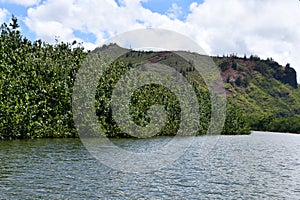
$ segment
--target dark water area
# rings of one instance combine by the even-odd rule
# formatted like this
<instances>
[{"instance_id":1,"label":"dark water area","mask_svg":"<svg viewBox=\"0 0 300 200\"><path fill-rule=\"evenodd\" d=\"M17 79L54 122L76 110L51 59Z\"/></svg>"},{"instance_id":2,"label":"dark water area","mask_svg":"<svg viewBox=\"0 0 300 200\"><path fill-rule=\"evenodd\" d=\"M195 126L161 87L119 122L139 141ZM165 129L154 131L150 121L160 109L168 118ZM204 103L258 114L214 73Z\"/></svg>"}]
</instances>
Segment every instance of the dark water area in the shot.
<instances>
[{"instance_id":1,"label":"dark water area","mask_svg":"<svg viewBox=\"0 0 300 200\"><path fill-rule=\"evenodd\" d=\"M218 141L205 158L199 156L198 150L205 137L198 137L185 154L169 166L146 173L126 173L111 168L104 165L92 156L79 139L48 139L17 141L0 141L0 199L239 199L300 199L300 135L273 133L254 132L250 135L244 136L221 136ZM137 152L148 147L144 145L164 145L170 138L162 138L158 139L138 140L117 140L113 141L121 146L127 146L133 142Z\"/></svg>"}]
</instances>

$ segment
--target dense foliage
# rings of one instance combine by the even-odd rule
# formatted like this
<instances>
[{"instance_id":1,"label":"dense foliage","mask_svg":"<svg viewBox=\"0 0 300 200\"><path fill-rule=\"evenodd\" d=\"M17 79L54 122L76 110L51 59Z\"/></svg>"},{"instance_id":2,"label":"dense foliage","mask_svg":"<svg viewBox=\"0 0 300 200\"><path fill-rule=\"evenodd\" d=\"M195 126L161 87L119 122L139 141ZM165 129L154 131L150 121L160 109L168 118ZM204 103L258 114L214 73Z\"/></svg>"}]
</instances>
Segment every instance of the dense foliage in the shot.
<instances>
[{"instance_id":1,"label":"dense foliage","mask_svg":"<svg viewBox=\"0 0 300 200\"><path fill-rule=\"evenodd\" d=\"M22 36L19 30L17 19L13 17L9 25L4 23L1 27L0 48L0 139L17 138L62 137L78 137L74 124L72 112L72 90L75 80L77 71L87 55L83 48L74 41L72 44L62 42L52 45L39 40L32 42ZM109 137L128 137L116 124L112 116L110 105L110 100L112 88L119 78L130 68L135 66L145 55L149 59L156 58L155 52L132 52L113 63L99 82L95 104L100 123ZM133 120L138 124L143 126L148 123L147 109L156 104L163 105L168 114L166 124L157 135L174 135L180 125L180 107L175 95L166 88L158 85L146 85L135 92L132 97L130 111ZM169 57L165 55L160 62L173 66L179 72L188 78L198 96L200 108L199 125L198 135L206 133L210 119L210 95L203 85L203 81L199 79L191 62L183 61L173 55ZM244 115L236 109L229 108L223 134L250 134Z\"/></svg>"},{"instance_id":2,"label":"dense foliage","mask_svg":"<svg viewBox=\"0 0 300 200\"><path fill-rule=\"evenodd\" d=\"M40 40L32 42L22 36L18 28L17 19L13 17L12 22L8 25L4 23L1 27L0 48L0 138L23 138L46 137L73 137L77 134L74 125L71 110L72 87L74 83L76 73L81 62L84 58L86 54L80 46L75 47L75 41L73 44L63 43L59 43L55 45L50 45Z\"/></svg>"},{"instance_id":3,"label":"dense foliage","mask_svg":"<svg viewBox=\"0 0 300 200\"><path fill-rule=\"evenodd\" d=\"M166 123L156 135L175 135L180 127L181 111L181 106L175 94L174 94L167 88L161 85L151 84L139 88L132 94L129 108L132 120L139 126L145 126L150 123L150 118L147 114L152 105L162 105L167 113ZM135 67L134 61L127 63L123 62L121 57L121 59L110 66L100 79L97 91L96 98L97 99L96 104L97 115L104 131L109 137L131 137L125 133L124 134L113 118L110 103L113 89L120 78L122 76L131 68ZM209 93L205 90L201 90L194 87L195 92L197 96L199 105L199 121L198 134L202 135L207 132L210 118L210 100ZM138 63L141 63L141 59L139 59ZM139 54L141 58L143 54Z\"/></svg>"},{"instance_id":4,"label":"dense foliage","mask_svg":"<svg viewBox=\"0 0 300 200\"><path fill-rule=\"evenodd\" d=\"M176 133L178 128L180 124L180 110L179 103L175 95L171 93L168 89L159 85L151 84L153 85L146 85L140 88L133 93L131 97L130 107L130 114L132 119L137 125L145 127L146 125L150 123L150 119L147 113L151 106L159 104L164 106L164 108L168 113L167 120L164 127L162 127L161 132L157 135L172 135ZM110 102L111 97L113 89L118 80L125 72L131 68L131 66L126 65L122 62L116 62L100 79L96 97L97 101L96 103L97 107L97 114L99 117L99 121L104 122L102 123L104 131L108 136L113 137L131 137L122 131L113 118L112 113Z\"/></svg>"},{"instance_id":5,"label":"dense foliage","mask_svg":"<svg viewBox=\"0 0 300 200\"><path fill-rule=\"evenodd\" d=\"M120 78L129 70L135 66L150 62L167 64L175 69L185 77L193 87L198 99L199 107L199 125L197 134L200 135L206 134L208 130L211 116L211 103L210 94L202 79L201 75L194 68L191 61L187 61L172 52L152 52L130 51L124 56L119 58L102 76L99 82L96 98L98 101L96 102L97 114L104 130L107 135L113 137L130 137L125 133L123 133L114 120L112 115L112 111L110 105L110 101L113 89ZM165 87L158 85L146 85L137 90L132 94L131 101L130 111L132 119L139 125L144 126L151 122L147 112L151 106L158 104L163 105L168 114L166 123L157 135L175 135L180 125L180 116L181 108L175 95ZM228 107L226 119L222 133L227 135L248 134L250 133L250 128L243 113L232 107Z\"/></svg>"}]
</instances>

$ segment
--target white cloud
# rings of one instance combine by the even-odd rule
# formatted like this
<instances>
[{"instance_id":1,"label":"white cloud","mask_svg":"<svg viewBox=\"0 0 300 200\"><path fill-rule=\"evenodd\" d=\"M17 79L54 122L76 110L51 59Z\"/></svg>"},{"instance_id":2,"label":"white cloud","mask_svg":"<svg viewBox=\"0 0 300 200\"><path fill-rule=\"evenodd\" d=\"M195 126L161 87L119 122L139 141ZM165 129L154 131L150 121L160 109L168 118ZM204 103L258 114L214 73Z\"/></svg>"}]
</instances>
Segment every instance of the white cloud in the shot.
<instances>
[{"instance_id":1,"label":"white cloud","mask_svg":"<svg viewBox=\"0 0 300 200\"><path fill-rule=\"evenodd\" d=\"M178 18L182 15L183 11L182 13L182 8L175 3L173 3L171 7L172 8L169 8L167 12L167 16L171 18L172 19L176 19Z\"/></svg>"},{"instance_id":2,"label":"white cloud","mask_svg":"<svg viewBox=\"0 0 300 200\"><path fill-rule=\"evenodd\" d=\"M191 5L191 13L187 18L186 23L194 26L196 30L205 30L208 34L204 36L204 40L209 44L211 54L236 53L242 55L248 53L256 54L263 58L272 57L283 65L289 62L300 74L300 60L296 58L299 51L300 39L300 11L299 13L300 5L299 1L287 0L288 1L274 0L253 0L249 1L231 0L206 0L204 4L199 5L195 3Z\"/></svg>"},{"instance_id":3,"label":"white cloud","mask_svg":"<svg viewBox=\"0 0 300 200\"><path fill-rule=\"evenodd\" d=\"M31 6L39 4L41 1L42 0L0 0L0 2L5 3L9 3L25 6Z\"/></svg>"},{"instance_id":4,"label":"white cloud","mask_svg":"<svg viewBox=\"0 0 300 200\"><path fill-rule=\"evenodd\" d=\"M156 13L142 7L141 2L144 0L119 0L120 6L113 0L46 0L42 4L28 10L28 15L25 21L27 25L37 36L50 42L54 42L55 36L59 36L62 41L82 40L74 35L75 30L88 33L92 33L97 37L96 45L102 44L107 38L122 32L139 28L151 27L154 28L163 28L179 32L188 36L199 43L208 53L216 55L217 54L237 53L241 55L245 53L258 55L263 58L271 57L283 64L290 63L300 74L300 59L298 59L298 54L300 47L300 5L299 1L293 0L281 1L283 0L251 0L247 1L233 0L207 0L201 4L193 3L190 7L190 13L183 22L176 17L180 14L180 8L175 3L166 15ZM95 46L89 42L86 46L90 48Z\"/></svg>"},{"instance_id":5,"label":"white cloud","mask_svg":"<svg viewBox=\"0 0 300 200\"><path fill-rule=\"evenodd\" d=\"M37 36L50 42L54 42L54 36L59 35L64 42L76 39L72 32L75 30L92 33L97 37L97 43L100 44L107 38L116 34L130 30L139 28L154 27L164 24L171 20L167 17L150 11L142 7L139 0L123 0L121 8L114 1L108 0L104 0L100 1L96 0L63 0L65 1L57 0L49 0L34 8L30 8L28 11L28 15L25 22L28 27L37 34Z\"/></svg>"},{"instance_id":6,"label":"white cloud","mask_svg":"<svg viewBox=\"0 0 300 200\"><path fill-rule=\"evenodd\" d=\"M5 22L8 14L9 12L5 9L0 8L0 22L1 24Z\"/></svg>"},{"instance_id":7,"label":"white cloud","mask_svg":"<svg viewBox=\"0 0 300 200\"><path fill-rule=\"evenodd\" d=\"M111 20L107 20L108 15L109 10L112 10L113 5L106 2L105 0L101 3L97 3L97 1L93 1L87 2L78 0L76 4L73 0L48 0L41 5L34 8L30 8L28 11L28 16L25 21L28 27L36 33L38 37L44 39L49 42L53 42L55 38L54 36L60 36L61 40L68 41L75 39L73 34L73 30L81 30L87 32L91 32L99 36L101 35L104 30L110 31L110 28L106 27L101 28L101 26Z\"/></svg>"}]
</instances>

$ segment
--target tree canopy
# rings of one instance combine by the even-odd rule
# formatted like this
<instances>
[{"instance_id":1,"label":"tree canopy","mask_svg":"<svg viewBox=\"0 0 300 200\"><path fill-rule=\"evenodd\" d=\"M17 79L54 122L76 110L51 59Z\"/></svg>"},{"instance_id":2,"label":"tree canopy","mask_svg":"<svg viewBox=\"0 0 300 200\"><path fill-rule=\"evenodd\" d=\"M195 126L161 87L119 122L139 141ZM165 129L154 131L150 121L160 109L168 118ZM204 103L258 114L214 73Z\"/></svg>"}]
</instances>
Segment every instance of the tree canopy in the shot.
<instances>
[{"instance_id":1,"label":"tree canopy","mask_svg":"<svg viewBox=\"0 0 300 200\"><path fill-rule=\"evenodd\" d=\"M0 138L5 139L11 139L18 138L22 139L31 138L54 137L78 137L73 118L72 111L72 92L77 72L88 53L84 50L82 46L75 41L72 43L58 42L53 45L47 43L41 40L31 41L21 35L17 19L13 16L11 22L8 26L5 22L1 25L0 46ZM149 85L142 88L133 95L131 105L131 114L136 123L142 125L149 122L145 111L153 104L163 104L168 114L168 119L166 124L158 135L175 135L179 125L180 109L176 97L169 92L164 87L152 85ZM111 88L121 74L120 60L113 63L109 72L99 81L102 83L98 88L95 105L99 119L106 131L107 136L112 137L125 137L124 133L117 127L113 119L109 103ZM230 107L223 134L246 134L250 133L249 128L246 123L244 116L237 110ZM209 96L200 84L192 83L197 94L201 109L199 134L205 134L208 127L208 123L210 118L210 111ZM136 53L132 52L131 55L126 55L129 61L124 65L124 69L128 69L135 66L131 56L144 55L152 55L153 52L140 52ZM187 77L195 71L190 62L186 68L178 68L178 71ZM175 63L179 65L180 61L177 59Z\"/></svg>"}]
</instances>

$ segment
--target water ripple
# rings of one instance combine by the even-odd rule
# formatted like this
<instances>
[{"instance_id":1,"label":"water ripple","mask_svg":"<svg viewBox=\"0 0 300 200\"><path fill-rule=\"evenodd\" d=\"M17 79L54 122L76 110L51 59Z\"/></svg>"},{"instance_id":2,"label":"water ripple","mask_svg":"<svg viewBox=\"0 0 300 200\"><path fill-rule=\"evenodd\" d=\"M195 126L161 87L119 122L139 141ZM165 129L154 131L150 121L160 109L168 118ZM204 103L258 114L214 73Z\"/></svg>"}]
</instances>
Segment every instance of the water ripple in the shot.
<instances>
[{"instance_id":1,"label":"water ripple","mask_svg":"<svg viewBox=\"0 0 300 200\"><path fill-rule=\"evenodd\" d=\"M256 132L249 136L222 136L216 145L204 160L198 152L204 137L199 137L186 153L178 160L170 166L156 171L143 174L128 174L111 169L103 165L90 155L78 139L53 139L22 141L0 141L0 199L239 199L298 199L300 195L300 156L300 135L278 134ZM152 140L114 140L114 143L137 152L141 152L158 147L160 143L165 144L170 138L157 138Z\"/></svg>"}]
</instances>

